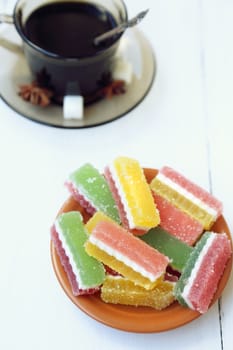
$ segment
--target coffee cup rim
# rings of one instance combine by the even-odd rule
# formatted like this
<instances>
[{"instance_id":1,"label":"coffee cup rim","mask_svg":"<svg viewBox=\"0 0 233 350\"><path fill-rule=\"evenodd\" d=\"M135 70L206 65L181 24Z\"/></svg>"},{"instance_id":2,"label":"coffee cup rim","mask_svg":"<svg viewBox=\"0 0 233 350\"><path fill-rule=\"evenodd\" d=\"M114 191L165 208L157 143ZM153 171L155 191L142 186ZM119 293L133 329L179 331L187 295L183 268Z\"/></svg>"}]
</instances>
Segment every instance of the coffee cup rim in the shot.
<instances>
[{"instance_id":1,"label":"coffee cup rim","mask_svg":"<svg viewBox=\"0 0 233 350\"><path fill-rule=\"evenodd\" d=\"M30 47L38 52L43 55L52 59L57 59L55 60L74 62L81 61L79 62L84 61L96 58L96 57L101 55L103 52L107 52L111 50L111 49L121 38L124 33L124 31L118 35L116 39L106 48L101 49L99 50L94 54L82 57L68 57L62 56L52 52L48 51L33 43L24 33L22 29L22 25L20 23L17 12L18 8L18 2L20 1L17 1L14 7L13 16L13 21L16 29L23 42L30 46ZM126 5L124 1L125 0L121 0L122 4L124 8L125 15L125 19L127 22L128 18L128 13Z\"/></svg>"}]
</instances>

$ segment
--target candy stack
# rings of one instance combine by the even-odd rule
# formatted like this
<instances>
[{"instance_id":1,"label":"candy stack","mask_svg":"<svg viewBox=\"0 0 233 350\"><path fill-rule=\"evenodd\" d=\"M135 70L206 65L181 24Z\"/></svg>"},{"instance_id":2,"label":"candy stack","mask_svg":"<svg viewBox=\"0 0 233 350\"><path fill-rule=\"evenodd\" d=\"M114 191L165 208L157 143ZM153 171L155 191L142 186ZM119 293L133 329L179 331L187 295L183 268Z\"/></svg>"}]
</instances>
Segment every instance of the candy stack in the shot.
<instances>
[{"instance_id":1,"label":"candy stack","mask_svg":"<svg viewBox=\"0 0 233 350\"><path fill-rule=\"evenodd\" d=\"M205 190L198 186L176 171L169 167L163 167L158 173L152 181L150 185L152 191L160 214L161 221L160 225L166 230L182 239L187 243L191 245L195 243L200 236L203 230L209 230L218 217L222 214L222 203Z\"/></svg>"},{"instance_id":2,"label":"candy stack","mask_svg":"<svg viewBox=\"0 0 233 350\"><path fill-rule=\"evenodd\" d=\"M90 164L85 164L70 175L66 185L72 195L89 214L90 218L84 225L80 212L73 211L59 215L51 229L51 237L62 264L66 272L74 295L92 294L98 292L103 302L135 306L146 306L161 310L177 300L181 305L202 313L206 312L210 306L227 263L232 253L231 243L226 234L212 232L211 227L222 212L222 203L206 191L169 167L163 167L148 185L142 168L137 160L126 157L119 157L106 167L104 176Z\"/></svg>"},{"instance_id":3,"label":"candy stack","mask_svg":"<svg viewBox=\"0 0 233 350\"><path fill-rule=\"evenodd\" d=\"M117 224L109 221L100 221L95 227L89 237L85 245L86 252L90 255L124 276L136 284L149 290L153 288L163 276L169 261L167 257L151 247L141 240Z\"/></svg>"}]
</instances>

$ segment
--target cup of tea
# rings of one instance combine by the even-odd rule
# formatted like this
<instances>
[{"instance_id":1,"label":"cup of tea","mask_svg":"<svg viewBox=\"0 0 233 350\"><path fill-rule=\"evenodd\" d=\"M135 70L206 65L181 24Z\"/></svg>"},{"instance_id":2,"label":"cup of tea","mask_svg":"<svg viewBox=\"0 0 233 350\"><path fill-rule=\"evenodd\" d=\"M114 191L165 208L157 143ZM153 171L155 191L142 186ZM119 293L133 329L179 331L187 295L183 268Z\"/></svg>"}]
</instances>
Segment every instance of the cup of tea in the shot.
<instances>
[{"instance_id":1,"label":"cup of tea","mask_svg":"<svg viewBox=\"0 0 233 350\"><path fill-rule=\"evenodd\" d=\"M122 33L115 36L96 45L93 40L98 36L124 22L128 19L127 9L124 1L119 0L19 0L15 6L13 16L13 22L22 40L25 57L31 71L35 78L43 76L58 98L62 101L62 98L68 94L79 95L83 97L85 102L92 102L95 98L103 80L111 74L115 54L119 44Z\"/></svg>"}]
</instances>

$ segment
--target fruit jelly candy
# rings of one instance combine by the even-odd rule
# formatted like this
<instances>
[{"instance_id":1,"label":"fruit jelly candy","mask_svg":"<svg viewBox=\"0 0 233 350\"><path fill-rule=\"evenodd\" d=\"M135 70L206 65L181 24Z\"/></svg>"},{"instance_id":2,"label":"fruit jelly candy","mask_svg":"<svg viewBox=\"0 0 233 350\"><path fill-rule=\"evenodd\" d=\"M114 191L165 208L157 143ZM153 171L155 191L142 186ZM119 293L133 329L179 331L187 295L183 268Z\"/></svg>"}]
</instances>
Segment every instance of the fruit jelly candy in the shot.
<instances>
[{"instance_id":1,"label":"fruit jelly candy","mask_svg":"<svg viewBox=\"0 0 233 350\"><path fill-rule=\"evenodd\" d=\"M113 220L109 217L101 212L96 212L87 222L85 225L86 228L89 233L91 233L95 226L101 221L108 221L112 222Z\"/></svg>"},{"instance_id":2,"label":"fruit jelly candy","mask_svg":"<svg viewBox=\"0 0 233 350\"><path fill-rule=\"evenodd\" d=\"M73 281L75 276L75 283L77 288L75 288L75 295L84 294L86 290L88 293L90 289L98 289L103 282L105 275L105 271L103 265L94 258L89 256L84 249L84 245L88 238L88 234L82 221L82 217L80 213L76 211L60 214L56 220L52 230L52 239L55 238L54 231L57 233L57 237L59 241L54 241L57 248L58 256L60 252L61 261L63 264L68 275L70 282ZM68 259L66 259L61 255L62 249Z\"/></svg>"},{"instance_id":3,"label":"fruit jelly candy","mask_svg":"<svg viewBox=\"0 0 233 350\"><path fill-rule=\"evenodd\" d=\"M218 213L218 215L220 215L222 210L222 203L216 198L207 191L196 184L189 180L181 174L169 167L164 166L161 170L162 175L163 174L179 185L198 198L209 205L210 207L215 209Z\"/></svg>"},{"instance_id":4,"label":"fruit jelly candy","mask_svg":"<svg viewBox=\"0 0 233 350\"><path fill-rule=\"evenodd\" d=\"M202 224L190 216L185 213L181 210L162 197L158 195L154 194L154 199L156 203L160 216L160 226L164 229L189 245L194 245L197 240L203 232L203 228Z\"/></svg>"},{"instance_id":5,"label":"fruit jelly candy","mask_svg":"<svg viewBox=\"0 0 233 350\"><path fill-rule=\"evenodd\" d=\"M204 229L208 230L220 215L222 211L222 203L208 192L192 182L188 179L176 171L169 167L163 167L151 182L150 186L154 193L161 196L172 203L176 207L177 207L192 217L197 220L203 225Z\"/></svg>"},{"instance_id":6,"label":"fruit jelly candy","mask_svg":"<svg viewBox=\"0 0 233 350\"><path fill-rule=\"evenodd\" d=\"M169 261L167 257L148 245L144 242L117 224L113 222L102 221L97 224L93 230L86 243L85 248L88 254L101 261L115 271L131 280L135 283L147 289L152 289L164 274Z\"/></svg>"},{"instance_id":7,"label":"fruit jelly candy","mask_svg":"<svg viewBox=\"0 0 233 350\"><path fill-rule=\"evenodd\" d=\"M97 169L90 164L86 163L75 171L70 175L66 184L69 190L76 200L78 200L81 205L85 207L90 214L94 214L94 212L99 211L103 212L114 220L120 223L117 207L110 190L107 182L103 175L99 173Z\"/></svg>"},{"instance_id":8,"label":"fruit jelly candy","mask_svg":"<svg viewBox=\"0 0 233 350\"><path fill-rule=\"evenodd\" d=\"M205 313L208 309L216 291L220 279L224 271L226 264L232 253L231 244L225 233L206 232L197 243L187 262L179 280L176 285L174 292L177 299L181 304L201 313Z\"/></svg>"},{"instance_id":9,"label":"fruit jelly candy","mask_svg":"<svg viewBox=\"0 0 233 350\"><path fill-rule=\"evenodd\" d=\"M169 257L172 268L178 271L182 271L193 249L193 248L183 242L161 228L157 227L150 230L145 235L139 236L142 240L151 246L155 248L160 252L168 257Z\"/></svg>"},{"instance_id":10,"label":"fruit jelly candy","mask_svg":"<svg viewBox=\"0 0 233 350\"><path fill-rule=\"evenodd\" d=\"M101 212L96 212L87 222L85 225L86 228L90 235L92 231L97 224L102 221L107 221L114 222L113 220ZM106 273L113 275L119 275L119 273L109 267L110 266L105 265L105 269Z\"/></svg>"},{"instance_id":11,"label":"fruit jelly candy","mask_svg":"<svg viewBox=\"0 0 233 350\"><path fill-rule=\"evenodd\" d=\"M134 230L132 229L138 230L138 234L147 230L158 225L160 220L158 211L154 202L153 197L146 179L142 168L137 160L125 157L117 157L105 170L105 176L109 184L118 207L120 217L123 224L127 229Z\"/></svg>"},{"instance_id":12,"label":"fruit jelly candy","mask_svg":"<svg viewBox=\"0 0 233 350\"><path fill-rule=\"evenodd\" d=\"M53 242L54 246L59 257L61 263L66 273L74 296L90 294L93 294L99 291L100 287L91 288L85 289L80 289L75 275L73 271L68 257L66 254L61 242L55 229L54 224L51 230L51 238Z\"/></svg>"},{"instance_id":13,"label":"fruit jelly candy","mask_svg":"<svg viewBox=\"0 0 233 350\"><path fill-rule=\"evenodd\" d=\"M101 288L101 298L104 302L109 303L126 305L137 306L145 306L154 308L157 310L161 310L169 306L174 300L174 296L173 292L175 283L167 281L162 281L156 285L154 289L150 290L147 290L140 286L135 285L133 282L123 277L117 276L107 276Z\"/></svg>"}]
</instances>

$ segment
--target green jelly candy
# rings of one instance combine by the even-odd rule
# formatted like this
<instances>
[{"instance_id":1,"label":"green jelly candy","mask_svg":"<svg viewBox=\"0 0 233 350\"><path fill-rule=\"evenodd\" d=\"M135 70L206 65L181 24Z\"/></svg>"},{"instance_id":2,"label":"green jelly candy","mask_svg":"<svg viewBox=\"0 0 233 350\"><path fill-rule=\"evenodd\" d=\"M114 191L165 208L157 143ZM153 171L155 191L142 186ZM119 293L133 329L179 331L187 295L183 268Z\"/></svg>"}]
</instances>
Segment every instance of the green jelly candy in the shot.
<instances>
[{"instance_id":1,"label":"green jelly candy","mask_svg":"<svg viewBox=\"0 0 233 350\"><path fill-rule=\"evenodd\" d=\"M181 295L185 287L189 280L189 278L195 265L197 260L207 241L211 234L210 232L206 232L200 239L195 246L192 251L187 262L183 271L175 287L174 292L176 298L179 302L182 305L187 306L187 304Z\"/></svg>"},{"instance_id":2,"label":"green jelly candy","mask_svg":"<svg viewBox=\"0 0 233 350\"><path fill-rule=\"evenodd\" d=\"M107 182L103 175L100 174L99 171L90 164L87 163L75 171L70 175L69 179L74 186L79 192L82 195L95 207L97 211L101 211L102 212L120 224L120 220L117 207Z\"/></svg>"},{"instance_id":3,"label":"green jelly candy","mask_svg":"<svg viewBox=\"0 0 233 350\"><path fill-rule=\"evenodd\" d=\"M176 270L181 272L183 269L193 249L193 248L169 233L158 226L158 227L154 228L150 230L145 234L139 237L148 244L156 249L160 252L167 256L171 260L170 265Z\"/></svg>"},{"instance_id":4,"label":"green jelly candy","mask_svg":"<svg viewBox=\"0 0 233 350\"><path fill-rule=\"evenodd\" d=\"M66 246L64 248L68 256L71 255L76 268L79 274L79 279L80 287L84 285L84 288L90 288L101 285L105 278L105 270L102 263L101 263L94 258L88 255L85 250L84 245L87 240L89 235L83 223L82 219L82 215L76 211L64 213L57 218L55 225L57 230L62 237L65 242ZM66 250L70 250L68 255Z\"/></svg>"}]
</instances>

